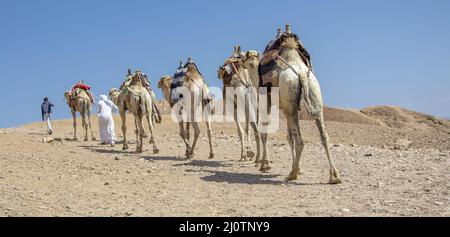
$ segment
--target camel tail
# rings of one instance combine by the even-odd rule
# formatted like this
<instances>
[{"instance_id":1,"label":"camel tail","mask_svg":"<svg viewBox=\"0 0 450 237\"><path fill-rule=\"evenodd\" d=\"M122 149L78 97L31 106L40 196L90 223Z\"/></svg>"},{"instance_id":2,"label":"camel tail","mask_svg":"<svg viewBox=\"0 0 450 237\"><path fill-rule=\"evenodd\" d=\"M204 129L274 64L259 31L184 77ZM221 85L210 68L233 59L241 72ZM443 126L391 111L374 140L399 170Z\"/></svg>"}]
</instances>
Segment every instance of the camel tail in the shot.
<instances>
[{"instance_id":1,"label":"camel tail","mask_svg":"<svg viewBox=\"0 0 450 237\"><path fill-rule=\"evenodd\" d=\"M309 115L314 119L318 119L319 118L322 111L322 107L318 105L318 102L311 94L309 82L310 78L310 72L308 72L306 80L301 78L300 79L302 87L303 97L305 101L305 106L307 110Z\"/></svg>"}]
</instances>

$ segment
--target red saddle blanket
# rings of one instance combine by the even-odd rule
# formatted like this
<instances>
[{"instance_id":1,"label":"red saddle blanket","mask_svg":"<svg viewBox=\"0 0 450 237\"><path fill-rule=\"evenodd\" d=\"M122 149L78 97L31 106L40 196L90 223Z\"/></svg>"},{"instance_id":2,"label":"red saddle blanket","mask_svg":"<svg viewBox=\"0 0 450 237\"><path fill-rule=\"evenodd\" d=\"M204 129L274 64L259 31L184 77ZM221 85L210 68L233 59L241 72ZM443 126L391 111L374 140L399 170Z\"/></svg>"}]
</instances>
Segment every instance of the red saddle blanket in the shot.
<instances>
[{"instance_id":1,"label":"red saddle blanket","mask_svg":"<svg viewBox=\"0 0 450 237\"><path fill-rule=\"evenodd\" d=\"M76 84L77 85L73 86L72 91L73 91L78 88L81 89L85 90L87 90L85 91L90 90L90 86L89 86L85 84L78 84L80 83Z\"/></svg>"}]
</instances>

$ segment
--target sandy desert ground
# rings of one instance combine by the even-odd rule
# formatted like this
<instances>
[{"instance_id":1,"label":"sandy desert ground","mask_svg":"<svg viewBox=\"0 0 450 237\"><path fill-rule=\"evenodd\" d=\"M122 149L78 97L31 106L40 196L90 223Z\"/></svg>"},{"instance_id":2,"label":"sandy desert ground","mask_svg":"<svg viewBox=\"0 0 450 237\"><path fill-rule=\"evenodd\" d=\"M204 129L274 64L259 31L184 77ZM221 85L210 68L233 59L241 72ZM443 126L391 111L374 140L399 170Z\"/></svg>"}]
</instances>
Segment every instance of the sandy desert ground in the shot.
<instances>
[{"instance_id":1,"label":"sandy desert ground","mask_svg":"<svg viewBox=\"0 0 450 237\"><path fill-rule=\"evenodd\" d=\"M134 154L134 143L129 151L122 151L119 143L113 148L101 145L97 142L71 141L73 134L71 120L54 121L53 142L45 142L43 122L0 130L0 216L245 216L450 216L450 121L392 107L375 107L360 111L327 108L326 113L328 130L333 146L331 150L343 180L343 185L328 185L328 163L320 143L316 126L304 116L301 128L306 145L302 158L303 174L298 181L285 183L284 179L290 171L291 163L290 152L285 136L285 125L282 121L280 131L269 138L269 146L273 169L268 173L260 173L251 162L238 162L240 149L234 124L213 124L215 159L209 160L206 134L203 129L195 159L185 161L183 144L178 135L178 125L172 122L169 115L164 115L163 123L156 126L156 141L160 150L159 155L152 154L150 145L146 143L146 151L140 155ZM121 141L120 119L116 117L116 133ZM134 141L133 126L129 122L129 136ZM91 119L97 135L97 118Z\"/></svg>"}]
</instances>

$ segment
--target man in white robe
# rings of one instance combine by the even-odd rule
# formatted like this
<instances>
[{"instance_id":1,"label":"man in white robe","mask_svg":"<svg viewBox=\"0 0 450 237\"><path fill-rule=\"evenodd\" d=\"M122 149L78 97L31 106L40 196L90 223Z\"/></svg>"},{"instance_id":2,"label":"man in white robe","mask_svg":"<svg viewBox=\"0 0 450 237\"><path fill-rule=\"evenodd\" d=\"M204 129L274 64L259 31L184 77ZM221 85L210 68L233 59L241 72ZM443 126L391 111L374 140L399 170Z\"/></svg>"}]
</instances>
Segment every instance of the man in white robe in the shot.
<instances>
[{"instance_id":1,"label":"man in white robe","mask_svg":"<svg viewBox=\"0 0 450 237\"><path fill-rule=\"evenodd\" d=\"M114 121L112 115L113 111L117 111L119 109L118 108L112 101L108 99L106 95L100 95L100 100L98 103L98 110L99 128L100 138L102 142L102 144L111 144L111 146L114 146L115 142L115 128Z\"/></svg>"}]
</instances>

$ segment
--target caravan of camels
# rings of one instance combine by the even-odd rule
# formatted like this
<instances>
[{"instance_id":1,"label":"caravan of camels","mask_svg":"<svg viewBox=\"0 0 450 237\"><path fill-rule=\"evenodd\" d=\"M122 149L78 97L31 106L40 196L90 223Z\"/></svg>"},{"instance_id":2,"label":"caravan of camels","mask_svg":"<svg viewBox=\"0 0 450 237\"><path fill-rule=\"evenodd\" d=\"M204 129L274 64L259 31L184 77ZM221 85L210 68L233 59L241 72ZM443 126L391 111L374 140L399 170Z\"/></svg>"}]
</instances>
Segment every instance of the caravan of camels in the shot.
<instances>
[{"instance_id":1,"label":"caravan of camels","mask_svg":"<svg viewBox=\"0 0 450 237\"><path fill-rule=\"evenodd\" d=\"M232 121L236 122L240 145L240 161L254 160L260 171L267 172L271 169L267 145L269 131L268 127L271 122L274 104L278 104L280 111L284 113L287 121L287 140L290 146L293 163L287 181L296 180L300 172L300 160L304 146L300 130L299 118L300 102L302 98L310 116L315 119L330 168L329 184L340 184L341 180L330 153L328 137L325 127L323 113L323 103L319 83L314 73L309 54L305 49L297 35L291 32L290 26L286 25L285 31L278 29L277 37L268 44L262 55L252 49L244 53L239 46L235 46L232 54L217 71L218 77L223 83L223 100L217 100L211 91L199 69L190 57L185 65L182 61L173 76L164 75L157 84L171 108L172 118L179 123L179 134L185 146L187 159L193 158L200 132L200 122L206 123L210 151L209 158L214 158L212 129L212 124L220 113L227 114L232 113ZM133 115L135 124L136 144L136 153L143 153L144 138L149 137L155 155L159 152L154 135L155 123L161 122L161 116L155 104L156 98L150 87L150 83L146 75L138 69L132 73L129 69L127 77L119 89L113 88L109 91L109 97L118 108L122 123L121 129L123 134L123 150L129 149L127 136L126 115L127 111ZM76 111L81 114L84 138L87 142L89 129L93 140L95 140L90 124L90 116L93 100L88 87L79 86L74 92L66 92L65 97L73 115L74 138L77 138ZM256 145L255 152L251 146L250 127L253 132ZM145 132L144 123L148 125L148 136ZM190 136L190 126L193 130L193 137Z\"/></svg>"}]
</instances>

